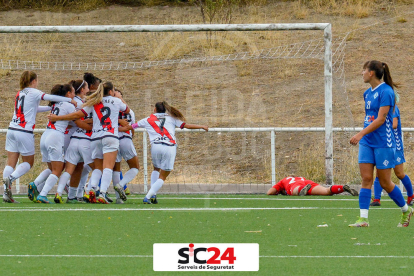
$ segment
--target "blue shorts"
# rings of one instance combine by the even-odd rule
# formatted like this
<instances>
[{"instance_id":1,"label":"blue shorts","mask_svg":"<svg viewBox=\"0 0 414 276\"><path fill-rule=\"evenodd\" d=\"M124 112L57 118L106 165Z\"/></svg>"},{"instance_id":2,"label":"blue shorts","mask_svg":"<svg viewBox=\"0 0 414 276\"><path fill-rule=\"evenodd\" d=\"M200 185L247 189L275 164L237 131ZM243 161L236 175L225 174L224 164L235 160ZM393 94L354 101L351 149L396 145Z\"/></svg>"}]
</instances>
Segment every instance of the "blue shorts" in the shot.
<instances>
[{"instance_id":1,"label":"blue shorts","mask_svg":"<svg viewBox=\"0 0 414 276\"><path fill-rule=\"evenodd\" d=\"M406 162L404 155L404 150L398 150L397 152L396 150L395 157L395 166L402 164Z\"/></svg>"},{"instance_id":2,"label":"blue shorts","mask_svg":"<svg viewBox=\"0 0 414 276\"><path fill-rule=\"evenodd\" d=\"M373 164L379 169L385 169L394 168L396 159L395 148L374 148L364 145L359 144L358 163L368 163Z\"/></svg>"}]
</instances>

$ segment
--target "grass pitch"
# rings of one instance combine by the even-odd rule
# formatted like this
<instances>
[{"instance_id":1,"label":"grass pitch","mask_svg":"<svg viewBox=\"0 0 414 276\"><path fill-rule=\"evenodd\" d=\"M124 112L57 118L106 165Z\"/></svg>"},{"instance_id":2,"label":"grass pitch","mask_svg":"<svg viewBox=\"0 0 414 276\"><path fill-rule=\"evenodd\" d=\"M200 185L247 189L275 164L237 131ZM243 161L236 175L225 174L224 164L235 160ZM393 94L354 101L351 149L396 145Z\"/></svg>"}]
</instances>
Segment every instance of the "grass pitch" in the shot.
<instances>
[{"instance_id":1,"label":"grass pitch","mask_svg":"<svg viewBox=\"0 0 414 276\"><path fill-rule=\"evenodd\" d=\"M15 197L23 203L17 205L5 204L0 205L0 265L7 274L24 275L77 275L86 273L92 275L174 275L182 272L154 272L152 268L152 243L260 243L260 272L246 272L237 274L256 275L346 275L364 273L371 275L405 275L414 269L412 250L414 239L414 224L407 228L397 228L401 211L388 198L384 198L381 207L370 208L370 228L349 228L348 224L354 222L359 214L358 198L346 196L322 197L272 197L252 195L159 195L159 205L142 205L142 195L129 197L125 205L101 205L97 204L73 205L66 204L54 205L34 204L23 196ZM214 272L218 274L234 274L238 272ZM325 223L329 227L317 227ZM197 272L198 275L209 272Z\"/></svg>"}]
</instances>

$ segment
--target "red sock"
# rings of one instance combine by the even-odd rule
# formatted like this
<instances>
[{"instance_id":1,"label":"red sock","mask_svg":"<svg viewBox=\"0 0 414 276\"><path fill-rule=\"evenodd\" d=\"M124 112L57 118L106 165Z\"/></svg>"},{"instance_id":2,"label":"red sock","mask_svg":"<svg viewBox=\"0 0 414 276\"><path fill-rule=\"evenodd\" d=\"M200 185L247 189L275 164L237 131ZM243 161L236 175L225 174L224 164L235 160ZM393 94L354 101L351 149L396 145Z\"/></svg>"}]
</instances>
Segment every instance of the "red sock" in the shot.
<instances>
[{"instance_id":1,"label":"red sock","mask_svg":"<svg viewBox=\"0 0 414 276\"><path fill-rule=\"evenodd\" d=\"M339 194L343 192L344 192L343 186L341 185L332 185L330 189L333 195L334 194Z\"/></svg>"}]
</instances>

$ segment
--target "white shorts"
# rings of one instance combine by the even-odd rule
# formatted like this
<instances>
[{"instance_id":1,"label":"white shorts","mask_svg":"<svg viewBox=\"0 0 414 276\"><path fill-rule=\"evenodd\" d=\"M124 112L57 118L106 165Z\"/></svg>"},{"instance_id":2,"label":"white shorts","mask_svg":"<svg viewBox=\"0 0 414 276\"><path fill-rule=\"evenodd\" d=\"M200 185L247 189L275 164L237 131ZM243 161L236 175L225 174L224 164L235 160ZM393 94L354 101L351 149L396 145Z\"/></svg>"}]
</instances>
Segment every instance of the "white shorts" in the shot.
<instances>
[{"instance_id":1,"label":"white shorts","mask_svg":"<svg viewBox=\"0 0 414 276\"><path fill-rule=\"evenodd\" d=\"M30 156L35 154L35 147L34 134L29 132L25 132L16 130L9 129L8 128L6 137L5 150L11 152L17 152L21 154L23 156Z\"/></svg>"},{"instance_id":2,"label":"white shorts","mask_svg":"<svg viewBox=\"0 0 414 276\"><path fill-rule=\"evenodd\" d=\"M137 156L137 153L133 143L132 139L127 138L123 138L119 140L119 149L117 157L116 162L121 162L122 160L122 158L127 161Z\"/></svg>"},{"instance_id":3,"label":"white shorts","mask_svg":"<svg viewBox=\"0 0 414 276\"><path fill-rule=\"evenodd\" d=\"M42 157L42 162L48 162L57 161L64 162L64 134L56 130L48 129L42 134L40 142L40 146Z\"/></svg>"},{"instance_id":4,"label":"white shorts","mask_svg":"<svg viewBox=\"0 0 414 276\"><path fill-rule=\"evenodd\" d=\"M65 134L64 137L64 151L66 154L66 150L68 149L71 139L70 138L71 136L67 134Z\"/></svg>"},{"instance_id":5,"label":"white shorts","mask_svg":"<svg viewBox=\"0 0 414 276\"><path fill-rule=\"evenodd\" d=\"M176 146L169 146L162 144L152 144L151 148L152 162L154 167L159 168L165 171L172 171L174 166L174 163L176 155Z\"/></svg>"},{"instance_id":6,"label":"white shorts","mask_svg":"<svg viewBox=\"0 0 414 276\"><path fill-rule=\"evenodd\" d=\"M92 160L93 159L103 159L103 154L112 152L117 151L118 151L119 147L119 139L114 137L107 137L100 139L91 141Z\"/></svg>"},{"instance_id":7,"label":"white shorts","mask_svg":"<svg viewBox=\"0 0 414 276\"><path fill-rule=\"evenodd\" d=\"M74 165L76 165L81 162L84 162L85 164L89 164L93 163L91 149L91 141L88 139L82 139L72 138L68 147L65 153L65 160L70 163Z\"/></svg>"}]
</instances>

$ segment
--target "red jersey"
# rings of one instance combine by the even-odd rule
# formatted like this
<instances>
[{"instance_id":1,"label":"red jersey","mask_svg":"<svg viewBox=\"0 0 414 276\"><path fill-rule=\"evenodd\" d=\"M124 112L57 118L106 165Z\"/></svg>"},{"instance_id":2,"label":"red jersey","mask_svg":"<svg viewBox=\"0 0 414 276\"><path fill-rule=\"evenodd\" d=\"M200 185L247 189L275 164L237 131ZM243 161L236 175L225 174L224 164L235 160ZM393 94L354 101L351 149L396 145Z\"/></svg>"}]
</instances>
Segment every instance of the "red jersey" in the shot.
<instances>
[{"instance_id":1,"label":"red jersey","mask_svg":"<svg viewBox=\"0 0 414 276\"><path fill-rule=\"evenodd\" d=\"M299 186L304 186L308 184L318 184L310 180L306 180L305 178L301 177L286 177L273 186L273 188L275 188L279 194L286 190L287 195L292 195L293 188Z\"/></svg>"}]
</instances>

